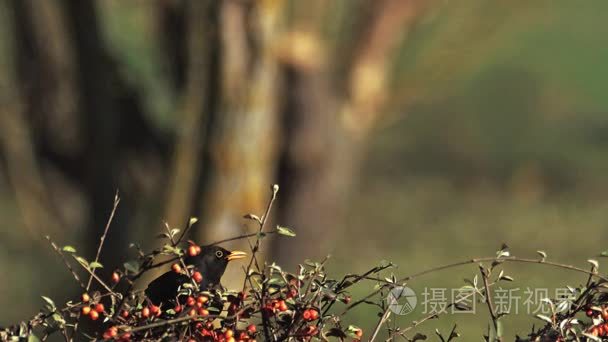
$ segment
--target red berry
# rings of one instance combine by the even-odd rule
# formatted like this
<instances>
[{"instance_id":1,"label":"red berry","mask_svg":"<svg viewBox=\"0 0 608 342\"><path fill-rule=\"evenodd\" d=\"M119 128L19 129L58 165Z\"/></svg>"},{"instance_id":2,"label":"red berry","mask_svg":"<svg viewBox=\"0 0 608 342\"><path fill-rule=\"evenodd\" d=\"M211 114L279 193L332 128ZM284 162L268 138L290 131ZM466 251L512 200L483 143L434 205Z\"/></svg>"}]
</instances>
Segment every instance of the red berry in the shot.
<instances>
[{"instance_id":1,"label":"red berry","mask_svg":"<svg viewBox=\"0 0 608 342\"><path fill-rule=\"evenodd\" d=\"M141 312L141 316L144 318L148 318L150 315L150 308L148 307L144 307Z\"/></svg>"},{"instance_id":2,"label":"red berry","mask_svg":"<svg viewBox=\"0 0 608 342\"><path fill-rule=\"evenodd\" d=\"M94 321L98 319L99 317L99 313L97 311L93 310L92 309L89 313L89 318Z\"/></svg>"},{"instance_id":3,"label":"red berry","mask_svg":"<svg viewBox=\"0 0 608 342\"><path fill-rule=\"evenodd\" d=\"M176 263L174 263L171 267L172 270L177 273L180 273L182 268L181 268L180 264Z\"/></svg>"},{"instance_id":4,"label":"red berry","mask_svg":"<svg viewBox=\"0 0 608 342\"><path fill-rule=\"evenodd\" d=\"M308 309L304 310L304 311L302 315L304 319L304 320L309 321L311 318L311 310Z\"/></svg>"},{"instance_id":5,"label":"red berry","mask_svg":"<svg viewBox=\"0 0 608 342\"><path fill-rule=\"evenodd\" d=\"M131 333L127 332L122 335L121 335L120 339L124 341L129 341L131 337Z\"/></svg>"},{"instance_id":6,"label":"red berry","mask_svg":"<svg viewBox=\"0 0 608 342\"><path fill-rule=\"evenodd\" d=\"M129 317L129 312L126 310L122 310L121 313L121 317L125 318L125 319Z\"/></svg>"},{"instance_id":7,"label":"red berry","mask_svg":"<svg viewBox=\"0 0 608 342\"><path fill-rule=\"evenodd\" d=\"M91 307L87 306L83 306L85 307L82 307L81 311L83 315L89 315L89 314L91 311Z\"/></svg>"},{"instance_id":8,"label":"red berry","mask_svg":"<svg viewBox=\"0 0 608 342\"><path fill-rule=\"evenodd\" d=\"M182 307L181 305L177 305L174 307L174 311L177 313L180 313L182 311Z\"/></svg>"},{"instance_id":9,"label":"red berry","mask_svg":"<svg viewBox=\"0 0 608 342\"><path fill-rule=\"evenodd\" d=\"M103 304L101 303L99 303L95 305L95 311L97 311L99 313L103 313L105 310L105 308Z\"/></svg>"},{"instance_id":10,"label":"red berry","mask_svg":"<svg viewBox=\"0 0 608 342\"><path fill-rule=\"evenodd\" d=\"M158 306L154 305L149 305L150 313L156 316L160 316L161 312L160 308Z\"/></svg>"},{"instance_id":11,"label":"red berry","mask_svg":"<svg viewBox=\"0 0 608 342\"><path fill-rule=\"evenodd\" d=\"M198 283L202 282L203 278L202 274L199 272L197 271L193 273L192 277L194 281Z\"/></svg>"},{"instance_id":12,"label":"red berry","mask_svg":"<svg viewBox=\"0 0 608 342\"><path fill-rule=\"evenodd\" d=\"M310 318L311 320L315 320L318 319L319 315L318 311L314 309L310 309Z\"/></svg>"},{"instance_id":13,"label":"red berry","mask_svg":"<svg viewBox=\"0 0 608 342\"><path fill-rule=\"evenodd\" d=\"M278 310L282 312L289 310L288 309L286 302L284 300L281 300L279 301Z\"/></svg>"},{"instance_id":14,"label":"red berry","mask_svg":"<svg viewBox=\"0 0 608 342\"><path fill-rule=\"evenodd\" d=\"M247 328L247 330L250 334L254 334L257 330L256 326L254 324L250 324Z\"/></svg>"},{"instance_id":15,"label":"red berry","mask_svg":"<svg viewBox=\"0 0 608 342\"><path fill-rule=\"evenodd\" d=\"M196 300L193 297L189 296L186 301L186 304L189 306L194 306L196 304Z\"/></svg>"},{"instance_id":16,"label":"red berry","mask_svg":"<svg viewBox=\"0 0 608 342\"><path fill-rule=\"evenodd\" d=\"M117 336L118 335L118 331L117 327L113 326L113 327L108 328L104 334L105 337L106 333L110 338L113 338Z\"/></svg>"},{"instance_id":17,"label":"red berry","mask_svg":"<svg viewBox=\"0 0 608 342\"><path fill-rule=\"evenodd\" d=\"M87 293L83 293L81 297L82 302L88 302L90 301L90 297Z\"/></svg>"},{"instance_id":18,"label":"red berry","mask_svg":"<svg viewBox=\"0 0 608 342\"><path fill-rule=\"evenodd\" d=\"M118 283L120 281L120 277L118 273L117 272L113 272L111 278L112 282L114 283Z\"/></svg>"},{"instance_id":19,"label":"red berry","mask_svg":"<svg viewBox=\"0 0 608 342\"><path fill-rule=\"evenodd\" d=\"M594 316L594 311L592 309L588 309L586 312L586 314L589 318L590 317Z\"/></svg>"}]
</instances>

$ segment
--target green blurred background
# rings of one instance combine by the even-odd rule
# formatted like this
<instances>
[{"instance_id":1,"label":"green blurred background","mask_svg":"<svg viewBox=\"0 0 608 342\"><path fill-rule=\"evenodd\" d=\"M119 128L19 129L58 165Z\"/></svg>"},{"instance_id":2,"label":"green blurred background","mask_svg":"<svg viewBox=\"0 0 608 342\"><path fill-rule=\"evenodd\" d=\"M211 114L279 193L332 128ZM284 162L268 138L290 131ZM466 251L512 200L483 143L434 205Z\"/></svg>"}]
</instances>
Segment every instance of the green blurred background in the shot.
<instances>
[{"instance_id":1,"label":"green blurred background","mask_svg":"<svg viewBox=\"0 0 608 342\"><path fill-rule=\"evenodd\" d=\"M534 257L542 249L554 260L588 268L585 260L607 249L608 183L605 177L608 165L608 87L606 0L414 1L399 0L265 1L108 0L88 1L0 0L0 270L0 307L0 326L31 317L41 305L40 294L63 300L77 296L78 288L44 239L47 234L60 245L73 244L86 256L92 256L117 188L123 199L103 259L107 271L129 256L128 241L138 241L151 249L164 220L179 227L191 216L201 217L194 238L201 243L239 234L248 229L240 217L247 212L261 213L272 183L282 185L274 220L297 231L299 238L289 241L278 239L267 245L267 257L290 267L306 259L333 255L329 267L335 275L363 271L387 259L398 265L393 271L398 277L466 258L493 255L504 241L515 256ZM586 282L584 276L542 266L509 264L505 270L517 280L512 287L552 289ZM456 322L465 340L478 340L490 321L484 307L478 304L478 315L452 315L424 324L420 330L431 334L436 327L445 332ZM409 285L420 293L425 287L454 288L475 275L478 267L471 265L417 279ZM504 319L506 336L525 335L537 320L521 313ZM369 331L377 320L375 307L359 307L347 319ZM423 316L419 310L394 320L403 326ZM356 288L354 298L370 291L374 284ZM235 266L227 278L237 280L241 272Z\"/></svg>"}]
</instances>

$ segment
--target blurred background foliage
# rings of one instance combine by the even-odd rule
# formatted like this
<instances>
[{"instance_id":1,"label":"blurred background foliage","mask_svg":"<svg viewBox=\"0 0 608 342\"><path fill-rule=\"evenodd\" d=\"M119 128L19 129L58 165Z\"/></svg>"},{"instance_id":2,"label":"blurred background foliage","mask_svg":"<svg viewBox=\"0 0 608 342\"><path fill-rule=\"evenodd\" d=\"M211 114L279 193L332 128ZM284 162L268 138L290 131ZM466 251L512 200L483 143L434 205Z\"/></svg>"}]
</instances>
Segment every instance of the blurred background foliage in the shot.
<instances>
[{"instance_id":1,"label":"blurred background foliage","mask_svg":"<svg viewBox=\"0 0 608 342\"><path fill-rule=\"evenodd\" d=\"M274 220L298 231L298 239L273 241L266 256L290 267L303 260L332 254L331 270L338 274L364 270L383 259L397 263L396 275L405 275L446 262L492 254L505 241L516 255L531 256L541 248L552 258L580 265L605 248L607 234L608 99L605 95L608 79L605 14L608 7L606 0L465 1L349 0L222 0L112 0L84 1L0 0L0 267L3 271L0 295L0 326L30 317L41 305L39 294L66 300L79 291L43 236L50 235L58 244L73 244L91 258L118 188L123 199L102 257L106 272L133 253L127 246L131 240L152 248L163 221L180 228L191 215L201 217L194 236L201 244L248 230L240 216L248 212L261 213L273 182L282 185ZM519 282L513 286L554 288L585 282L579 275L533 266L507 266ZM424 330L447 329L456 321L466 340L477 338L487 323L475 315L459 315L428 323ZM411 286L420 292L426 287L457 287L476 273L473 266L416 280ZM531 317L521 314L505 319L507 337L528 332ZM375 309L360 307L351 318L367 330L376 322ZM403 325L422 316L419 311L395 319ZM228 279L238 279L240 270L234 266ZM360 286L355 295L371 291Z\"/></svg>"}]
</instances>

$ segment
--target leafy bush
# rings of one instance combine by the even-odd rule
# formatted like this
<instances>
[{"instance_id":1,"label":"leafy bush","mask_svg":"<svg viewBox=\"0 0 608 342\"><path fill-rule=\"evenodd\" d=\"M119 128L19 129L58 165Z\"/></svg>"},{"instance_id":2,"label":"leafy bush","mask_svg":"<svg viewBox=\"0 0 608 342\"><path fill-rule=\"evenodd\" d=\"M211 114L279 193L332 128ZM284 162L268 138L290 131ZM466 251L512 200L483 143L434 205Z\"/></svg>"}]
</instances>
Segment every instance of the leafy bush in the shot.
<instances>
[{"instance_id":1,"label":"leafy bush","mask_svg":"<svg viewBox=\"0 0 608 342\"><path fill-rule=\"evenodd\" d=\"M42 297L45 303L44 309L30 320L0 331L0 340L18 341L24 339L31 341L44 340L52 334L62 335L67 340L97 339L127 341L156 341L167 340L245 342L263 341L360 340L364 335L362 330L349 322L346 316L353 307L370 304L370 314L378 311L379 319L374 329L367 334L369 342L376 340L382 328L386 328L386 341L402 337L409 342L428 339L415 329L422 324L443 315L448 311L434 312L406 327L391 325L390 301L385 301L388 291L424 275L466 265L478 264L479 274L462 287L480 296L489 313L489 328L483 339L487 341L503 341L502 313L498 313L492 301L492 290L498 283L515 281L504 270L505 263L530 263L565 269L583 274L587 277L586 285L575 288L569 287L569 296L545 300L552 314L535 316L543 324L523 338L517 337L517 341L578 341L586 339L599 341L608 336L608 296L605 291L608 278L598 273L598 261L590 260L590 270L546 260L546 254L540 250L536 259L513 257L505 244L495 256L463 260L400 278L385 274L393 265L384 263L362 274L348 274L339 278L331 277L325 270L326 259L320 262L306 261L292 274L275 264L261 263L259 255L261 243L269 233L291 237L296 234L287 227L266 228L267 220L279 190L275 184L265 213L261 216L250 214L244 216L258 225L258 232L219 241L212 245L240 239L250 239L251 257L245 270L243 288L236 290L199 288L201 274L183 261L186 255L193 255L208 247L184 240L196 219L192 218L186 228L182 230L166 225L159 237L165 241L164 247L146 253L137 245L132 245L138 252L138 259L125 262L122 269L114 271L108 281L95 274L100 267L99 257L119 200L117 196L95 259L91 262L78 255L73 246L59 247L51 241L53 247L83 289L80 298L59 307L48 297ZM135 282L147 272L170 264L173 272L189 275L190 281L180 287L177 301L168 307L154 305L142 291L133 289ZM373 292L353 302L348 290L359 282L369 282ZM450 341L459 338L455 325L446 336L436 331L440 341ZM83 331L83 320L101 323L92 331ZM459 310L468 310L466 301L454 301L449 306ZM89 276L86 285L74 267L74 263ZM100 290L90 290L94 282Z\"/></svg>"}]
</instances>

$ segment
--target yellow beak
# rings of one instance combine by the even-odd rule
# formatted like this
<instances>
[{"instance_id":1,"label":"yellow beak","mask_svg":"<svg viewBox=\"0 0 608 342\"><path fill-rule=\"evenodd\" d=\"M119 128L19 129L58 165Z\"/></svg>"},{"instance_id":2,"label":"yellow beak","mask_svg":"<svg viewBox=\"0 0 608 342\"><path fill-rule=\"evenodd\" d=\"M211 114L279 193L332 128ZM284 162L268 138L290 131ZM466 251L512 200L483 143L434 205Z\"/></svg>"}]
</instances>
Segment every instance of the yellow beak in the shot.
<instances>
[{"instance_id":1,"label":"yellow beak","mask_svg":"<svg viewBox=\"0 0 608 342\"><path fill-rule=\"evenodd\" d=\"M230 261L247 257L247 253L246 253L242 251L233 251L227 256L227 260Z\"/></svg>"}]
</instances>

